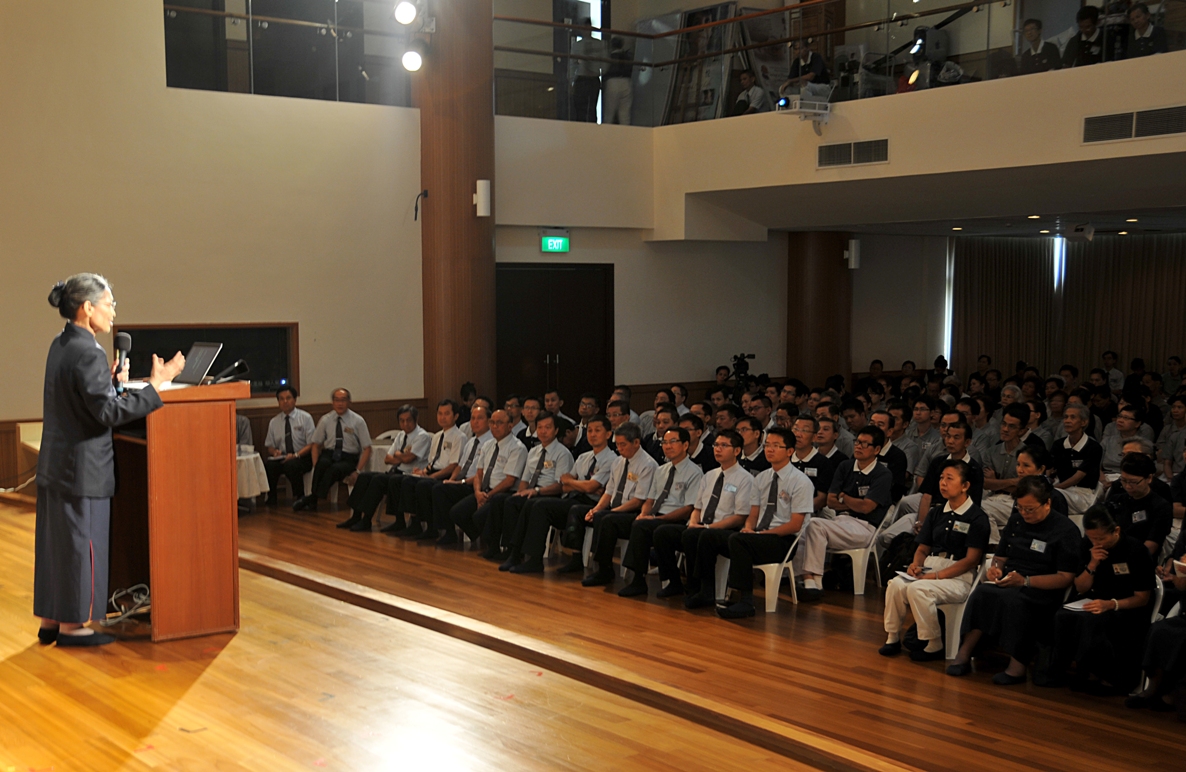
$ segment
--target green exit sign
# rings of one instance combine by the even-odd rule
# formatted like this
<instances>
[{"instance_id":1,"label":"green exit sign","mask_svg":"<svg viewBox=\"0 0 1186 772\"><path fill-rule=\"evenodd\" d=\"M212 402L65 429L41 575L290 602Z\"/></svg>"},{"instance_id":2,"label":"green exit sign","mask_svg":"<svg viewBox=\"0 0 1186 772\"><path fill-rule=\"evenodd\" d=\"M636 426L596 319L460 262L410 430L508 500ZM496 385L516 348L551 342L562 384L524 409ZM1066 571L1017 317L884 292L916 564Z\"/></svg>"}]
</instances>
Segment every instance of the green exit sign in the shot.
<instances>
[{"instance_id":1,"label":"green exit sign","mask_svg":"<svg viewBox=\"0 0 1186 772\"><path fill-rule=\"evenodd\" d=\"M541 236L541 252L546 253L568 253L570 246L568 236Z\"/></svg>"}]
</instances>

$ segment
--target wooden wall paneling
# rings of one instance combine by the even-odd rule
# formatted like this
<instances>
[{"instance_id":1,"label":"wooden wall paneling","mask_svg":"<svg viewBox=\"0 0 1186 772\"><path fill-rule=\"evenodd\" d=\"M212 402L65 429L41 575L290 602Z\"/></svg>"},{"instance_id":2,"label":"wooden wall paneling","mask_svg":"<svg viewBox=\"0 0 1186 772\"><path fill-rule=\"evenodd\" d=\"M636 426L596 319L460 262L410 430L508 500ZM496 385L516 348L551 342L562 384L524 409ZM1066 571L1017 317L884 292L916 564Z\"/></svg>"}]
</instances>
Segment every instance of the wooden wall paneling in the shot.
<instances>
[{"instance_id":1,"label":"wooden wall paneling","mask_svg":"<svg viewBox=\"0 0 1186 772\"><path fill-rule=\"evenodd\" d=\"M422 204L422 259L425 399L432 402L456 393L461 383L472 380L482 393L496 393L495 356L494 217L477 218L473 199L477 179L494 180L493 28L491 0L438 3L433 9L437 24L422 69L412 77L414 105L420 109L421 133L422 185L430 194Z\"/></svg>"},{"instance_id":2,"label":"wooden wall paneling","mask_svg":"<svg viewBox=\"0 0 1186 772\"><path fill-rule=\"evenodd\" d=\"M787 371L810 385L822 385L829 375L840 374L845 376L847 385L851 385L851 327L852 279L843 255L847 245L847 234L828 232L794 232L789 234L788 257Z\"/></svg>"}]
</instances>

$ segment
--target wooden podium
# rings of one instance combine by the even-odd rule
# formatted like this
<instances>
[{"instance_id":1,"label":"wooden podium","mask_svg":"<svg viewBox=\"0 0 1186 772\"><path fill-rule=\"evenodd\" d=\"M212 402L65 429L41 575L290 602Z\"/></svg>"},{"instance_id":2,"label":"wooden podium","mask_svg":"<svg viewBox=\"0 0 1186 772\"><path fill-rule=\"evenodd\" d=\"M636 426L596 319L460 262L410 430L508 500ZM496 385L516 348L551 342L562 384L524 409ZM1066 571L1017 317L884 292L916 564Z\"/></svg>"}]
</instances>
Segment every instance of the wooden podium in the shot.
<instances>
[{"instance_id":1,"label":"wooden podium","mask_svg":"<svg viewBox=\"0 0 1186 772\"><path fill-rule=\"evenodd\" d=\"M149 415L138 432L134 424L114 434L117 487L112 503L110 549L110 592L146 583L151 591L151 626L153 642L235 631L239 627L237 529L236 400L250 397L250 383L238 382L165 391L160 394L165 406Z\"/></svg>"}]
</instances>

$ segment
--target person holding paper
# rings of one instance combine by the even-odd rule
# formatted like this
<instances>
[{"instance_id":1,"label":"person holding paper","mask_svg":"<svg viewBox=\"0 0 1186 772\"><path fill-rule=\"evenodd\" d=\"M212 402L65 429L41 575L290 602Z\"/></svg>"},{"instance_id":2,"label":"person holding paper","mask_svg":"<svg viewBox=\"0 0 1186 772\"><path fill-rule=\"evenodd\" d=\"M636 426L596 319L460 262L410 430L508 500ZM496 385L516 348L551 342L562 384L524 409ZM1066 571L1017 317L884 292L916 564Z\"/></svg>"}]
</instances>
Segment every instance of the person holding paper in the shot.
<instances>
[{"instance_id":1,"label":"person holding paper","mask_svg":"<svg viewBox=\"0 0 1186 772\"><path fill-rule=\"evenodd\" d=\"M1129 693L1138 683L1140 652L1150 621L1150 599L1154 585L1154 563L1143 543L1131 535L1123 535L1120 526L1105 506L1093 505L1084 516L1085 537L1080 550L1085 567L1074 579L1075 592L1081 603L1069 604L1054 615L1054 658L1049 672L1034 681L1039 686L1060 686L1067 667L1074 662L1076 669L1071 689L1104 696Z\"/></svg>"},{"instance_id":2,"label":"person holding paper","mask_svg":"<svg viewBox=\"0 0 1186 772\"><path fill-rule=\"evenodd\" d=\"M1002 533L999 548L985 578L968 600L962 626L962 643L953 663L947 669L948 675L963 676L972 672L971 659L979 643L993 643L1011 657L1007 669L992 678L996 685L1024 684L1028 666L1041 639L1049 640L1052 619L1074 577L1081 572L1080 534L1076 525L1067 517L1051 510L1051 483L1042 476L1029 476L1019 480L1013 493L1019 514L1009 521Z\"/></svg>"},{"instance_id":3,"label":"person holding paper","mask_svg":"<svg viewBox=\"0 0 1186 772\"><path fill-rule=\"evenodd\" d=\"M916 542L918 546L913 561L903 576L896 577L887 585L884 618L887 641L878 652L884 656L895 656L902 650L901 629L908 607L917 625L919 646L911 651L910 658L918 663L944 658L944 641L938 617L938 605L963 603L968 597L974 577L988 547L991 528L987 515L969 496L974 471L966 461L950 459L943 463L938 482L939 493L946 501L942 504L936 504L922 523Z\"/></svg>"}]
</instances>

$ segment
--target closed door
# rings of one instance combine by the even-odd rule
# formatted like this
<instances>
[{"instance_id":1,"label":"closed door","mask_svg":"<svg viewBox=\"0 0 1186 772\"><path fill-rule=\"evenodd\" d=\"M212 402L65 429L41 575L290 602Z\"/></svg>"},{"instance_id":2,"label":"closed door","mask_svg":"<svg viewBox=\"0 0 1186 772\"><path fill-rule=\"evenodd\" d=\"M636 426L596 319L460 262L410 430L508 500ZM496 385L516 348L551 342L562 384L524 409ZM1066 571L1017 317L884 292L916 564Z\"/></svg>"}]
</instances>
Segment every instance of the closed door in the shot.
<instances>
[{"instance_id":1,"label":"closed door","mask_svg":"<svg viewBox=\"0 0 1186 772\"><path fill-rule=\"evenodd\" d=\"M499 264L496 274L497 334L497 369L499 398L509 393L540 396L550 389L557 389L570 407L575 405L584 391L607 394L613 381L613 266L596 264Z\"/></svg>"}]
</instances>

